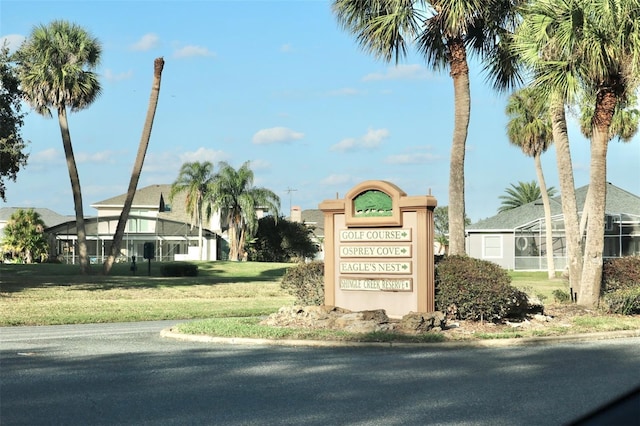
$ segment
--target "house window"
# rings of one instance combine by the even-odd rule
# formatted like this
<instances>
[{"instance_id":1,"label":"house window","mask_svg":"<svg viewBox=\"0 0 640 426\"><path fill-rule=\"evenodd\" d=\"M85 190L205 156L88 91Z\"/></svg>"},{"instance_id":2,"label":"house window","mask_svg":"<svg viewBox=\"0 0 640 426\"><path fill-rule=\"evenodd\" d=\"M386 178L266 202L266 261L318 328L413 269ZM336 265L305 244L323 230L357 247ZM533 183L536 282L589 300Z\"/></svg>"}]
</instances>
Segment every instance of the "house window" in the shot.
<instances>
[{"instance_id":1,"label":"house window","mask_svg":"<svg viewBox=\"0 0 640 426\"><path fill-rule=\"evenodd\" d=\"M498 235L493 235L491 236L484 236L483 241L483 258L501 258L503 250L502 249L502 236Z\"/></svg>"}]
</instances>

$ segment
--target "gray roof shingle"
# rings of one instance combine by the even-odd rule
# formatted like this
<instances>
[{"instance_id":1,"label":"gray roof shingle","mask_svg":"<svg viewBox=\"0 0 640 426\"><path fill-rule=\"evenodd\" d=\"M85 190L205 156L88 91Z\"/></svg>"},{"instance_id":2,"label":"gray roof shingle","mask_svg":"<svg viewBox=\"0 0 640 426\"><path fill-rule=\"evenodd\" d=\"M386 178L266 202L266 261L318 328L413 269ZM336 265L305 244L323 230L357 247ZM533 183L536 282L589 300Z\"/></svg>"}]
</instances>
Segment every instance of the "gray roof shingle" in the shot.
<instances>
[{"instance_id":1,"label":"gray roof shingle","mask_svg":"<svg viewBox=\"0 0 640 426\"><path fill-rule=\"evenodd\" d=\"M544 207L541 199L535 201L505 212L499 213L492 217L481 220L467 227L467 231L499 231L512 230L519 226L523 225L538 219L544 217ZM625 214L640 216L640 197L607 182L607 197L606 201L605 212L612 215ZM576 190L576 202L579 210L582 210L585 202L588 186L584 186ZM550 199L551 212L552 216L562 214L561 195Z\"/></svg>"}]
</instances>

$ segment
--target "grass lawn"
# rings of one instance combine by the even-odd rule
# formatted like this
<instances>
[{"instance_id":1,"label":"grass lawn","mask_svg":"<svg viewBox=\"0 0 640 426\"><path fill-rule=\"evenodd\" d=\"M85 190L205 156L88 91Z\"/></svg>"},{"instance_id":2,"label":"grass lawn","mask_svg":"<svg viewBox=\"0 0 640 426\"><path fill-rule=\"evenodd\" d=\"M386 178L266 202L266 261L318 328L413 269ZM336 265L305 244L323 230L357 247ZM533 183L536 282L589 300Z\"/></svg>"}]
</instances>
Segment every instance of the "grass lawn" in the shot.
<instances>
[{"instance_id":1,"label":"grass lawn","mask_svg":"<svg viewBox=\"0 0 640 426\"><path fill-rule=\"evenodd\" d=\"M549 303L554 301L553 291L560 290L569 294L569 286L567 282L557 274L557 278L549 281L547 271L541 272L521 272L509 271L513 286L525 292L531 296L536 296L545 303Z\"/></svg>"},{"instance_id":2,"label":"grass lawn","mask_svg":"<svg viewBox=\"0 0 640 426\"><path fill-rule=\"evenodd\" d=\"M0 326L19 325L40 325L204 318L236 316L258 316L270 314L282 306L292 304L294 298L280 289L280 279L291 264L246 262L198 262L199 277L166 278L160 276L160 263L151 262L151 276L148 275L147 263L140 264L135 276L131 273L129 264L116 264L109 276L100 275L98 269L90 276L79 275L79 266L58 264L38 264L26 265L0 264Z\"/></svg>"},{"instance_id":3,"label":"grass lawn","mask_svg":"<svg viewBox=\"0 0 640 426\"><path fill-rule=\"evenodd\" d=\"M181 326L181 332L222 336L289 339L318 339L374 341L439 341L445 338L440 334L408 337L381 333L363 335L327 330L301 330L260 326L260 317L276 312L280 307L293 305L295 299L280 288L280 281L290 264L280 263L236 262L198 262L199 277L161 277L159 262L152 262L149 276L147 263L139 263L136 275L132 274L129 264L116 264L109 276L100 275L97 264L93 275L81 276L77 265L43 264L26 265L0 264L0 326L73 324L174 319L179 320L197 319ZM561 279L548 280L545 272L510 272L513 285L532 295L542 296L544 304L553 303L553 290L568 291L567 284ZM579 332L640 329L640 317L596 318L586 316L573 319L575 330ZM487 336L476 335L476 338L514 337L502 334ZM557 333L567 333L566 328Z\"/></svg>"}]
</instances>

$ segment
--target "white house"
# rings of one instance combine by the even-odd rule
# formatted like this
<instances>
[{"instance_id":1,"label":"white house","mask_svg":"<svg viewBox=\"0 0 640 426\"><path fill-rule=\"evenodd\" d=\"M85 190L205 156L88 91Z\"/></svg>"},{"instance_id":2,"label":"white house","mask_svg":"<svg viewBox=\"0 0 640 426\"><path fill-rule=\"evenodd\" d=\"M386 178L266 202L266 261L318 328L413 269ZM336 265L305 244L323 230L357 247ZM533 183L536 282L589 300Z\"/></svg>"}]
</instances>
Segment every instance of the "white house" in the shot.
<instances>
[{"instance_id":1,"label":"white house","mask_svg":"<svg viewBox=\"0 0 640 426\"><path fill-rule=\"evenodd\" d=\"M128 218L121 247L121 255L116 261L130 261L133 255L142 261L144 243L153 242L155 246L155 259L160 261L183 260L200 260L198 242L198 224L192 224L190 215L186 213L185 206L186 193L177 194L172 203L168 200L171 184L147 186L136 191ZM90 205L97 210L97 216L85 218L85 225L89 255L93 263L102 263L109 253L121 211L127 194L122 194ZM56 255L62 262L75 263L77 232L74 218L69 221L48 227L46 231L54 242L51 248L51 255ZM227 244L223 241L219 214L215 213L203 227L203 248L202 260L216 260L224 258L224 248Z\"/></svg>"}]
</instances>

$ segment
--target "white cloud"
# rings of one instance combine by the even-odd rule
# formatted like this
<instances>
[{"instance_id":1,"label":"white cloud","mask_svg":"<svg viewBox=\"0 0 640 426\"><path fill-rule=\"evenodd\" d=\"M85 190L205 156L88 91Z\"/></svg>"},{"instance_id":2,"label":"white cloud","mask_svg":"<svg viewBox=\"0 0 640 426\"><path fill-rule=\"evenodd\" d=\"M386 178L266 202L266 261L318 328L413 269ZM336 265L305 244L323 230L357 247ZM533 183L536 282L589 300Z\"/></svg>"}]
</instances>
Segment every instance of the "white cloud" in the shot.
<instances>
[{"instance_id":1,"label":"white cloud","mask_svg":"<svg viewBox=\"0 0 640 426\"><path fill-rule=\"evenodd\" d=\"M291 43L285 43L280 47L280 51L284 53L289 53L294 51L293 47Z\"/></svg>"},{"instance_id":2,"label":"white cloud","mask_svg":"<svg viewBox=\"0 0 640 426\"><path fill-rule=\"evenodd\" d=\"M353 180L352 176L344 174L333 174L328 176L321 180L321 184L334 186L335 185L341 185L346 184L352 181L354 181Z\"/></svg>"},{"instance_id":3,"label":"white cloud","mask_svg":"<svg viewBox=\"0 0 640 426\"><path fill-rule=\"evenodd\" d=\"M25 37L21 35L17 34L10 34L5 36L0 37L0 47L7 46L10 52L13 52L18 49L25 39Z\"/></svg>"},{"instance_id":4,"label":"white cloud","mask_svg":"<svg viewBox=\"0 0 640 426\"><path fill-rule=\"evenodd\" d=\"M149 33L142 36L140 40L130 46L130 49L136 51L146 51L156 47L159 43L159 37L153 33Z\"/></svg>"},{"instance_id":5,"label":"white cloud","mask_svg":"<svg viewBox=\"0 0 640 426\"><path fill-rule=\"evenodd\" d=\"M131 79L133 76L133 71L130 70L126 72L122 72L117 74L110 70L111 69L106 69L103 74L106 80L111 81L119 81Z\"/></svg>"},{"instance_id":6,"label":"white cloud","mask_svg":"<svg viewBox=\"0 0 640 426\"><path fill-rule=\"evenodd\" d=\"M390 134L387 129L369 129L366 134L358 138L348 138L344 139L338 143L331 146L330 149L333 151L339 151L343 152L364 149L370 149L378 147Z\"/></svg>"},{"instance_id":7,"label":"white cloud","mask_svg":"<svg viewBox=\"0 0 640 426\"><path fill-rule=\"evenodd\" d=\"M403 154L391 155L386 158L384 162L391 164L423 164L439 160L441 157L428 153L415 153L411 154Z\"/></svg>"},{"instance_id":8,"label":"white cloud","mask_svg":"<svg viewBox=\"0 0 640 426\"><path fill-rule=\"evenodd\" d=\"M173 56L176 58L199 57L215 57L216 54L205 47L192 45L188 45L182 47L175 50Z\"/></svg>"},{"instance_id":9,"label":"white cloud","mask_svg":"<svg viewBox=\"0 0 640 426\"><path fill-rule=\"evenodd\" d=\"M420 65L416 64L406 65L401 64L396 66L388 68L384 73L374 73L368 74L363 77L363 81L395 80L409 80L430 78L431 74L427 69Z\"/></svg>"},{"instance_id":10,"label":"white cloud","mask_svg":"<svg viewBox=\"0 0 640 426\"><path fill-rule=\"evenodd\" d=\"M195 151L182 153L180 156L180 160L181 162L179 166L183 163L190 162L201 162L208 161L216 165L220 161L225 161L228 159L228 155L224 151L208 149L203 147L201 147Z\"/></svg>"},{"instance_id":11,"label":"white cloud","mask_svg":"<svg viewBox=\"0 0 640 426\"><path fill-rule=\"evenodd\" d=\"M46 150L38 152L29 156L29 164L44 164L56 162L62 160L62 156L60 152L53 148L51 148Z\"/></svg>"},{"instance_id":12,"label":"white cloud","mask_svg":"<svg viewBox=\"0 0 640 426\"><path fill-rule=\"evenodd\" d=\"M272 128L264 129L260 130L253 135L252 142L256 144L288 143L292 141L302 139L305 134L283 127L274 127Z\"/></svg>"},{"instance_id":13,"label":"white cloud","mask_svg":"<svg viewBox=\"0 0 640 426\"><path fill-rule=\"evenodd\" d=\"M99 164L112 162L112 160L117 154L113 151L103 151L99 152L91 153L82 152L75 154L75 158L78 163L95 163Z\"/></svg>"},{"instance_id":14,"label":"white cloud","mask_svg":"<svg viewBox=\"0 0 640 426\"><path fill-rule=\"evenodd\" d=\"M251 160L250 163L250 167L252 171L267 170L271 169L271 163L265 160L259 159L255 160Z\"/></svg>"}]
</instances>

